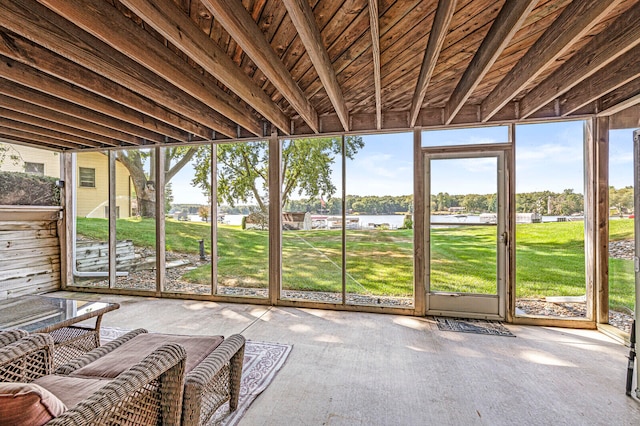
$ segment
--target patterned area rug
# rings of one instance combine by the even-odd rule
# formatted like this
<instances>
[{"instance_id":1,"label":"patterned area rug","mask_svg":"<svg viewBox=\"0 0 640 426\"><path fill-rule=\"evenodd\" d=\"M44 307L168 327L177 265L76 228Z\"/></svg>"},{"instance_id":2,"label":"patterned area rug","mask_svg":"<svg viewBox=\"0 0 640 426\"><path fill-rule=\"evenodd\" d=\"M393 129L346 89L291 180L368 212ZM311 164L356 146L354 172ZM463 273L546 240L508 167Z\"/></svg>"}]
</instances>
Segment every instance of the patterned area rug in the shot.
<instances>
[{"instance_id":1,"label":"patterned area rug","mask_svg":"<svg viewBox=\"0 0 640 426\"><path fill-rule=\"evenodd\" d=\"M497 321L484 320L468 319L454 318L434 317L439 330L444 331L448 331L463 332L481 334L515 337L501 322Z\"/></svg>"},{"instance_id":2,"label":"patterned area rug","mask_svg":"<svg viewBox=\"0 0 640 426\"><path fill-rule=\"evenodd\" d=\"M238 407L233 413L229 412L228 402L217 410L207 424L214 425L232 426L237 424L256 397L267 388L285 362L292 348L290 345L276 343L251 341L247 340L245 347L244 359ZM117 328L101 327L101 343L103 344L129 331Z\"/></svg>"}]
</instances>

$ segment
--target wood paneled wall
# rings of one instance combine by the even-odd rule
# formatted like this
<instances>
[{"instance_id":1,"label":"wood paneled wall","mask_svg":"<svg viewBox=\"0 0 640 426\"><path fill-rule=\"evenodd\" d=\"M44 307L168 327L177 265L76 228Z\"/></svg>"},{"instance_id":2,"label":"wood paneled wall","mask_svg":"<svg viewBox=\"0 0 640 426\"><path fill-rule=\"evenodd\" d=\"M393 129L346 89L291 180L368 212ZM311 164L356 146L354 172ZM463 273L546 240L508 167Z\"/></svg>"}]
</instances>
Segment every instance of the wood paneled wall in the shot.
<instances>
[{"instance_id":1,"label":"wood paneled wall","mask_svg":"<svg viewBox=\"0 0 640 426\"><path fill-rule=\"evenodd\" d=\"M9 206L0 206L0 299L10 298L27 294L35 294L59 290L61 285L60 272L60 247L58 227L59 207Z\"/></svg>"}]
</instances>

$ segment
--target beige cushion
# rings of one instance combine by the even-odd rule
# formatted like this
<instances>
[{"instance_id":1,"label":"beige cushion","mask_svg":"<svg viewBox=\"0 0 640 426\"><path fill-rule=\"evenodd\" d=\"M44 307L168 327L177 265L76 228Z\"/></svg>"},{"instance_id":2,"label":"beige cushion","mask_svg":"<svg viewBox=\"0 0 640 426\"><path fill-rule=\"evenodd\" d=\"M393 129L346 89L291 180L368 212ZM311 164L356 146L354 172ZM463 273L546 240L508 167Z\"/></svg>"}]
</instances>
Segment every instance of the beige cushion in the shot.
<instances>
[{"instance_id":1,"label":"beige cushion","mask_svg":"<svg viewBox=\"0 0 640 426\"><path fill-rule=\"evenodd\" d=\"M48 375L35 380L33 383L37 384L46 389L64 403L67 407L72 408L79 403L83 401L110 382L110 380L99 379L95 378L82 378L58 375Z\"/></svg>"},{"instance_id":2,"label":"beige cushion","mask_svg":"<svg viewBox=\"0 0 640 426\"><path fill-rule=\"evenodd\" d=\"M182 345L187 352L186 369L187 374L220 345L224 338L220 336L191 336L149 333L144 333L134 337L113 351L88 365L71 373L72 376L85 377L91 377L114 378L141 360L162 344L175 343Z\"/></svg>"},{"instance_id":3,"label":"beige cushion","mask_svg":"<svg viewBox=\"0 0 640 426\"><path fill-rule=\"evenodd\" d=\"M17 426L21 425L30 426L39 426L44 424L63 413L67 408L64 403L51 393L37 384L29 383L8 383L4 382L0 384L0 426Z\"/></svg>"}]
</instances>

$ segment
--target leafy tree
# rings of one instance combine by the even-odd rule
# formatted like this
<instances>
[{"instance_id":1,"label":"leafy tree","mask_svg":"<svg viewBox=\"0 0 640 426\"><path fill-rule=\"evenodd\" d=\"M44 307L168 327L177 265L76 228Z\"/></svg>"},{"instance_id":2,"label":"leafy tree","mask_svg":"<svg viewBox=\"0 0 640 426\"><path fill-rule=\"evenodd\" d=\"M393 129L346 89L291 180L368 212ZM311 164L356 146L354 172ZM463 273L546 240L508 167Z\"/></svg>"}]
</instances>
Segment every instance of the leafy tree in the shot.
<instances>
[{"instance_id":1,"label":"leafy tree","mask_svg":"<svg viewBox=\"0 0 640 426\"><path fill-rule=\"evenodd\" d=\"M628 186L616 190L612 185L609 191L609 201L610 207L615 207L619 215L629 212L634 210L634 195L633 186Z\"/></svg>"},{"instance_id":2,"label":"leafy tree","mask_svg":"<svg viewBox=\"0 0 640 426\"><path fill-rule=\"evenodd\" d=\"M480 195L474 194L468 194L463 197L461 205L465 208L467 212L484 212L488 211L487 196Z\"/></svg>"},{"instance_id":3,"label":"leafy tree","mask_svg":"<svg viewBox=\"0 0 640 426\"><path fill-rule=\"evenodd\" d=\"M208 206L200 206L198 210L198 213L200 217L204 222L208 222L209 221L210 211L210 207Z\"/></svg>"},{"instance_id":4,"label":"leafy tree","mask_svg":"<svg viewBox=\"0 0 640 426\"><path fill-rule=\"evenodd\" d=\"M155 217L156 189L155 180L155 156L156 150L152 148L149 150L140 149L122 150L117 151L116 157L128 170L133 184L137 200L138 210L138 215L150 218ZM161 150L165 157L164 174L165 185L187 164L188 164L200 148L193 146L182 146L180 147L167 147ZM146 164L149 164L149 171L144 170Z\"/></svg>"},{"instance_id":5,"label":"leafy tree","mask_svg":"<svg viewBox=\"0 0 640 426\"><path fill-rule=\"evenodd\" d=\"M336 207L330 197L337 191L331 180L331 166L342 151L341 138L306 138L284 142L282 150L282 206L286 205L293 194L306 195L311 199L328 198L327 206L331 211ZM219 204L226 203L233 207L239 201L246 203L252 199L256 201L260 210L264 212L268 210L268 143L263 141L247 143L221 144L217 146L217 200ZM208 171L211 165L211 153L205 150L195 153L196 174L192 182L203 190L208 197L212 192ZM351 159L364 144L360 136L346 137L345 144L345 155Z\"/></svg>"},{"instance_id":6,"label":"leafy tree","mask_svg":"<svg viewBox=\"0 0 640 426\"><path fill-rule=\"evenodd\" d=\"M12 146L7 144L0 143L0 166L6 161L10 161L12 164L17 165L21 159L19 152Z\"/></svg>"}]
</instances>

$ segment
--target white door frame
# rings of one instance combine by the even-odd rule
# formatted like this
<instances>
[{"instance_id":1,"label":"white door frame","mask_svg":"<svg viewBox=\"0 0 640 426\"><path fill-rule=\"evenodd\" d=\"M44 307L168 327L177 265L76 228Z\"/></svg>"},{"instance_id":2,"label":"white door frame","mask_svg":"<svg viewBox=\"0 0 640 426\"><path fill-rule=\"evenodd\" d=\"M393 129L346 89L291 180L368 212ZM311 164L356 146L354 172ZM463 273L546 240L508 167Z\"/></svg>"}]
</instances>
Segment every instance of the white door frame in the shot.
<instances>
[{"instance_id":1,"label":"white door frame","mask_svg":"<svg viewBox=\"0 0 640 426\"><path fill-rule=\"evenodd\" d=\"M494 145L460 146L452 148L422 148L424 171L424 198L425 202L424 215L425 242L424 246L425 257L426 315L432 315L504 320L506 315L507 291L507 249L509 240L506 229L507 209L507 176L506 171L508 155L511 146L506 144L496 144ZM430 252L431 234L430 200L431 182L431 159L447 159L486 158L493 157L497 158L497 195L498 199L497 214L497 269L496 273L497 285L496 295L431 292L430 288L431 262Z\"/></svg>"}]
</instances>

